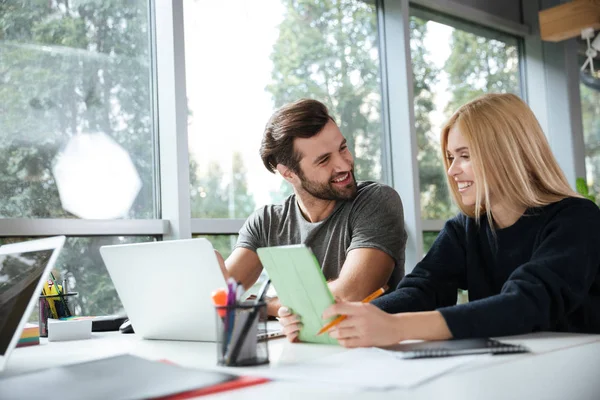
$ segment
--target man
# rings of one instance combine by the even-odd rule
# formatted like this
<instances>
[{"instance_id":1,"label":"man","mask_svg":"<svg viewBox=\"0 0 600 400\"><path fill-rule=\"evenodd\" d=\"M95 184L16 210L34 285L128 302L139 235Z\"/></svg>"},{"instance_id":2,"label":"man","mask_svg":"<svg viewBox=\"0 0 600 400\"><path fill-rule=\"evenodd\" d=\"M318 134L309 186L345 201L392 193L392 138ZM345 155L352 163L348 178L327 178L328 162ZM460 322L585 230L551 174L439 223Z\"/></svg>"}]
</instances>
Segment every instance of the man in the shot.
<instances>
[{"instance_id":1,"label":"man","mask_svg":"<svg viewBox=\"0 0 600 400\"><path fill-rule=\"evenodd\" d=\"M263 269L255 249L262 247L297 244L304 244L312 249L318 260L332 292L339 299L351 301L361 300L375 290L387 284L392 290L403 276L406 235L404 228L402 203L397 193L390 187L372 182L355 183L354 162L344 138L325 105L315 100L303 99L280 108L271 117L265 129L260 151L263 162L270 173L276 171L293 186L294 193L280 205L267 205L257 210L249 217L240 231L235 249L225 262L227 273L248 288L256 282ZM278 299L270 299L268 305L269 315L276 316L280 307ZM289 315L283 308L281 316Z\"/></svg>"}]
</instances>

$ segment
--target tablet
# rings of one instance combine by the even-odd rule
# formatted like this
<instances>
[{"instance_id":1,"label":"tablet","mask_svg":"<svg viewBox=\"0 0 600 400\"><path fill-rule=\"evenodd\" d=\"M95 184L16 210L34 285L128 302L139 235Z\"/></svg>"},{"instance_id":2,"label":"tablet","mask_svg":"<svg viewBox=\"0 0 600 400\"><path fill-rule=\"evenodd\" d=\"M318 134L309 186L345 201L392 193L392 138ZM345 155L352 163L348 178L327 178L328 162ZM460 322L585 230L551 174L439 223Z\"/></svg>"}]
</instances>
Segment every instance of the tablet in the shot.
<instances>
[{"instance_id":1,"label":"tablet","mask_svg":"<svg viewBox=\"0 0 600 400\"><path fill-rule=\"evenodd\" d=\"M334 298L327 284L318 261L310 249L304 245L291 245L289 246L282 246L258 248L257 253L263 266L267 272L282 304L289 308L296 314L300 315L303 326L299 333L299 340L303 342L330 344L338 344L336 339L331 338L328 334L316 335L322 327L333 319L323 320L321 316L325 309L335 303Z\"/></svg>"}]
</instances>

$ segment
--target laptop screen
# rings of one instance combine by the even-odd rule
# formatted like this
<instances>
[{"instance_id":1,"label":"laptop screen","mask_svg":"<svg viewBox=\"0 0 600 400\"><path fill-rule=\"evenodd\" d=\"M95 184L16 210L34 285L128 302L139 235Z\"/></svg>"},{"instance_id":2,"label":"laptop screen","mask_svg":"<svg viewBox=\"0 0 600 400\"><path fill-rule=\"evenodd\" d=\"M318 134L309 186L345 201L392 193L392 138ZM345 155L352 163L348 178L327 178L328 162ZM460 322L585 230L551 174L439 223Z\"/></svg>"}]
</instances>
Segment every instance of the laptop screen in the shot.
<instances>
[{"instance_id":1,"label":"laptop screen","mask_svg":"<svg viewBox=\"0 0 600 400\"><path fill-rule=\"evenodd\" d=\"M29 304L39 283L53 253L53 249L7 254L0 254L0 357L5 354Z\"/></svg>"}]
</instances>

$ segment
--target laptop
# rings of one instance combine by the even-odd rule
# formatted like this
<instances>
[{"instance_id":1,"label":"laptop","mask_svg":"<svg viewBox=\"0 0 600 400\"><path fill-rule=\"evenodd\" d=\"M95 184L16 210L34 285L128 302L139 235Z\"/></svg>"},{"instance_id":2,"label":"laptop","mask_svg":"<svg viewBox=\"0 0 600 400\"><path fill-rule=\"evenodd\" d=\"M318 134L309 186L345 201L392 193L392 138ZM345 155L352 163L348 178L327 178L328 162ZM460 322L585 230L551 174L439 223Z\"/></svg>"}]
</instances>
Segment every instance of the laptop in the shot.
<instances>
[{"instance_id":1,"label":"laptop","mask_svg":"<svg viewBox=\"0 0 600 400\"><path fill-rule=\"evenodd\" d=\"M65 242L65 236L59 236L0 246L0 372L4 369L11 353L17 345L23 329L42 291L43 284L49 275Z\"/></svg>"},{"instance_id":2,"label":"laptop","mask_svg":"<svg viewBox=\"0 0 600 400\"><path fill-rule=\"evenodd\" d=\"M211 292L218 288L226 287L226 283L216 257L212 244L205 238L198 238L130 244L102 246L100 252L110 276L136 334L146 339L200 341L215 342L217 334L217 315L211 300ZM275 332L261 332L262 335L275 335Z\"/></svg>"}]
</instances>

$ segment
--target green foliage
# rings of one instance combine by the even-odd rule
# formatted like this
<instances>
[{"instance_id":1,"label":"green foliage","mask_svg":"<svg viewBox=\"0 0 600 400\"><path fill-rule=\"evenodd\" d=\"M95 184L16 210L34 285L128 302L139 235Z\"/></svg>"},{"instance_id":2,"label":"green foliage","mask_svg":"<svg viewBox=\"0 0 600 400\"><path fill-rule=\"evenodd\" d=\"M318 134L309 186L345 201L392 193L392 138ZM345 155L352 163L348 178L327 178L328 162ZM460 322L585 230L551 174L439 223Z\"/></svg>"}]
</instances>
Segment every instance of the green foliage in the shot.
<instances>
[{"instance_id":1,"label":"green foliage","mask_svg":"<svg viewBox=\"0 0 600 400\"><path fill-rule=\"evenodd\" d=\"M278 107L301 98L313 98L323 102L327 105L348 142L349 149L355 157L355 170L358 180L377 180L381 178L381 105L378 50L377 45L377 17L375 5L367 2L351 0L282 0L285 9L284 18L279 27L279 34L271 55L273 64L272 81L265 89L273 96L274 106Z\"/></svg>"},{"instance_id":2,"label":"green foliage","mask_svg":"<svg viewBox=\"0 0 600 400\"><path fill-rule=\"evenodd\" d=\"M585 147L586 165L587 176L591 178L592 184L589 190L593 193L592 198L597 204L600 204L600 91L594 90L582 84L580 86L581 99L582 117Z\"/></svg>"},{"instance_id":3,"label":"green foliage","mask_svg":"<svg viewBox=\"0 0 600 400\"><path fill-rule=\"evenodd\" d=\"M438 77L443 71L448 77L448 91L450 99L444 111L447 119L458 107L484 93L493 92L510 92L519 94L518 48L515 42L506 37L506 41L492 39L457 29L452 30L450 46L451 51L442 71L438 70L433 63L427 61L434 55L429 52L424 40L427 35L427 21L413 16L411 20L411 55L414 80L414 97L419 167L422 217L426 219L447 219L457 212L457 208L452 204L446 182L446 173L443 166L441 149L437 148L439 141L439 132L433 132L429 115L436 107L436 101L433 89L438 81ZM424 239L427 245L431 238L425 234Z\"/></svg>"},{"instance_id":4,"label":"green foliage","mask_svg":"<svg viewBox=\"0 0 600 400\"><path fill-rule=\"evenodd\" d=\"M253 196L248 192L247 185L246 170L240 153L233 153L232 168L230 184L223 184L225 176L221 166L214 162L209 164L207 174L199 175L197 163L193 160L190 161L190 181L191 213L194 218L246 218L256 208ZM223 257L227 258L235 244L236 237L232 235L208 235L204 237L210 240L214 248L220 252Z\"/></svg>"},{"instance_id":5,"label":"green foliage","mask_svg":"<svg viewBox=\"0 0 600 400\"><path fill-rule=\"evenodd\" d=\"M587 184L584 178L577 178L576 181L576 191L584 197L593 201L596 201L595 196L591 195L589 192Z\"/></svg>"},{"instance_id":6,"label":"green foliage","mask_svg":"<svg viewBox=\"0 0 600 400\"><path fill-rule=\"evenodd\" d=\"M518 61L518 48L516 44L489 38L461 30L455 29L452 34L450 46L452 51L444 67L450 78L450 90L452 97L445 112L449 116L462 105L485 93L511 93L520 95Z\"/></svg>"},{"instance_id":7,"label":"green foliage","mask_svg":"<svg viewBox=\"0 0 600 400\"><path fill-rule=\"evenodd\" d=\"M440 232L427 231L423 233L423 253L427 253L435 241L439 233Z\"/></svg>"},{"instance_id":8,"label":"green foliage","mask_svg":"<svg viewBox=\"0 0 600 400\"><path fill-rule=\"evenodd\" d=\"M143 182L143 188L130 212L130 218L155 218L154 189L154 148L152 131L148 20L147 2L110 0L81 2L32 0L25 2L10 0L0 2L0 154L0 187L2 194L0 201L0 218L73 218L62 209L51 169L56 155L72 136L82 132L102 131L110 135L129 152ZM79 313L91 315L115 312L121 305L97 250L100 245L115 243L115 238L69 238L56 266L62 274L69 277L73 290L80 292L73 301ZM153 238L116 239L119 243Z\"/></svg>"},{"instance_id":9,"label":"green foliage","mask_svg":"<svg viewBox=\"0 0 600 400\"><path fill-rule=\"evenodd\" d=\"M427 32L427 21L416 17L410 17L410 33L411 37L410 44L414 86L413 90L414 94L415 124L417 138L421 203L421 217L427 219L442 219L448 217L452 214L449 201L445 173L440 154L440 149L435 145L439 136L439 132L433 132L429 114L435 109L433 87L437 83L440 72L435 65L426 61L431 55L424 43Z\"/></svg>"}]
</instances>

